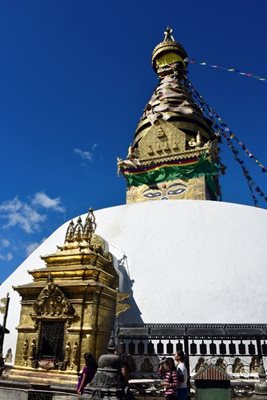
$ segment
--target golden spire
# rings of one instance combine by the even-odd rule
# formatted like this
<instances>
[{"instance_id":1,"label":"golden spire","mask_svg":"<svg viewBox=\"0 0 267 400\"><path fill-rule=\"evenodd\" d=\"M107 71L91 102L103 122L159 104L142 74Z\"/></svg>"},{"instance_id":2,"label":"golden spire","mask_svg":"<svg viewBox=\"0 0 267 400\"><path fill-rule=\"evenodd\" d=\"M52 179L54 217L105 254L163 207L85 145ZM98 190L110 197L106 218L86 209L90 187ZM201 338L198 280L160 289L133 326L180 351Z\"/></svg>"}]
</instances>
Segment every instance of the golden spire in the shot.
<instances>
[{"instance_id":1,"label":"golden spire","mask_svg":"<svg viewBox=\"0 0 267 400\"><path fill-rule=\"evenodd\" d=\"M72 219L71 222L70 222L66 232L65 239L65 243L70 242L68 243L73 242L74 238L74 223Z\"/></svg>"},{"instance_id":2,"label":"golden spire","mask_svg":"<svg viewBox=\"0 0 267 400\"><path fill-rule=\"evenodd\" d=\"M92 236L95 233L96 227L95 217L92 208L90 208L87 217L86 217L84 225L83 225L81 217L77 218L77 223L75 225L72 219L70 223L69 224L66 232L65 239L65 243L80 242L85 241L89 243L91 242Z\"/></svg>"},{"instance_id":3,"label":"golden spire","mask_svg":"<svg viewBox=\"0 0 267 400\"><path fill-rule=\"evenodd\" d=\"M78 242L82 241L83 239L83 234L82 236L83 230L82 220L80 216L77 221L77 223L74 229L74 240Z\"/></svg>"},{"instance_id":4,"label":"golden spire","mask_svg":"<svg viewBox=\"0 0 267 400\"><path fill-rule=\"evenodd\" d=\"M218 169L216 164L218 159L217 138L212 128L212 122L208 119L194 99L188 85L186 66L187 66L187 53L181 44L175 41L171 27L165 29L163 41L154 48L152 55L152 65L159 78L159 82L144 110L135 132L134 139L126 160L118 159L118 168L127 180L127 204L139 201L166 199L219 199Z\"/></svg>"},{"instance_id":5,"label":"golden spire","mask_svg":"<svg viewBox=\"0 0 267 400\"><path fill-rule=\"evenodd\" d=\"M89 242L90 244L92 236L95 233L96 227L95 217L92 208L90 208L87 216L85 222L83 229L83 239Z\"/></svg>"},{"instance_id":6,"label":"golden spire","mask_svg":"<svg viewBox=\"0 0 267 400\"><path fill-rule=\"evenodd\" d=\"M188 55L183 47L180 43L176 42L172 34L173 30L169 27L167 27L164 33L164 40L157 45L154 49L152 55L152 65L154 70L160 75L161 73L161 69L167 66L167 65L174 64L181 69L184 70L186 69L186 62Z\"/></svg>"}]
</instances>

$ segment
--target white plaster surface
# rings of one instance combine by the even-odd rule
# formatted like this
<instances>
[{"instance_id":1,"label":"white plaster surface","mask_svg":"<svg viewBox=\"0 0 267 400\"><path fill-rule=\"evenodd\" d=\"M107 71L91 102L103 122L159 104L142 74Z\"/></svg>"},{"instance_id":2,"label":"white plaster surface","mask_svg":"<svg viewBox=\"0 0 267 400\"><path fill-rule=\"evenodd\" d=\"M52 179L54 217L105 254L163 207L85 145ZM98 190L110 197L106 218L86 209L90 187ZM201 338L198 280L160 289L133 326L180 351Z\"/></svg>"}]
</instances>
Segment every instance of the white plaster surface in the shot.
<instances>
[{"instance_id":1,"label":"white plaster surface","mask_svg":"<svg viewBox=\"0 0 267 400\"><path fill-rule=\"evenodd\" d=\"M109 244L109 249L116 257L124 265L134 282L132 287L134 299L138 307L133 307L133 311L124 313L124 321L135 323L139 308L143 322L182 323L266 323L267 305L266 287L267 279L267 211L259 208L220 202L189 200L147 202L119 206L95 211L97 226L96 233L102 236ZM11 287L29 282L32 278L26 271L46 266L39 256L55 252L56 246L63 243L68 222L59 228L27 258L9 278L0 286L0 299L9 291L11 299L7 324L10 334L5 336L4 354L10 346L15 354L16 331L19 321L20 309L19 296ZM120 285L123 290L127 289L127 282Z\"/></svg>"}]
</instances>

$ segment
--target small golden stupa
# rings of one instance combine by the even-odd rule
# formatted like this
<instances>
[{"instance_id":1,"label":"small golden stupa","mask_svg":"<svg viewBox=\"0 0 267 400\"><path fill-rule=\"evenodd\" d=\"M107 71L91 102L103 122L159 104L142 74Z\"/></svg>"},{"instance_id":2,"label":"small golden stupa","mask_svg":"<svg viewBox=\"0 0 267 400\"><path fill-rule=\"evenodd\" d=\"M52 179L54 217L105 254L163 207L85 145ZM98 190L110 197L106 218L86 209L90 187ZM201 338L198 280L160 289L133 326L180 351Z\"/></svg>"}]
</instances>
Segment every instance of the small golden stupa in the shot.
<instances>
[{"instance_id":1,"label":"small golden stupa","mask_svg":"<svg viewBox=\"0 0 267 400\"><path fill-rule=\"evenodd\" d=\"M135 133L133 143L129 147L126 161L118 158L118 171L127 179L127 203L150 200L177 199L198 199L202 200L209 199L217 200L220 196L220 189L218 181L218 158L217 137L212 128L212 122L204 116L201 109L195 102L188 86L187 71L187 54L182 45L176 42L173 37L171 28L166 28L164 40L155 47L152 54L152 65L159 78L159 83L147 105L139 122Z\"/></svg>"},{"instance_id":2,"label":"small golden stupa","mask_svg":"<svg viewBox=\"0 0 267 400\"><path fill-rule=\"evenodd\" d=\"M84 224L79 217L76 223L71 220L66 232L64 246L58 246L56 253L40 257L46 262L46 268L30 271L34 282L13 288L21 295L21 315L19 324L16 356L14 368L10 370L9 375L10 379L30 381L32 383L47 383L74 384L77 380L77 375L84 363L84 352L91 352L97 359L105 349L114 326L114 320L116 312L116 305L120 298L118 275L113 264L113 257L108 251L104 239L95 234L96 224L93 210L90 209ZM127 309L127 305L121 308Z\"/></svg>"}]
</instances>

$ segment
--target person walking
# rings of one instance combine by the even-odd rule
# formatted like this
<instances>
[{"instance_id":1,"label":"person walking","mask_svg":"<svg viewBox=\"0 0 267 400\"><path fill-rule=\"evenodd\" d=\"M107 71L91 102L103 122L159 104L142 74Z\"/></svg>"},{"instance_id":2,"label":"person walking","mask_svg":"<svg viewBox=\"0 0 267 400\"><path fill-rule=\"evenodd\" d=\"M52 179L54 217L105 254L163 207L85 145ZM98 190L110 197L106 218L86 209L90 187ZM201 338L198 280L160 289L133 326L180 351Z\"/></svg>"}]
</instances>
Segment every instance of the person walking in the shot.
<instances>
[{"instance_id":1,"label":"person walking","mask_svg":"<svg viewBox=\"0 0 267 400\"><path fill-rule=\"evenodd\" d=\"M174 358L177 363L177 373L178 385L176 393L177 399L178 400L187 400L188 394L187 379L188 381L188 373L187 369L185 365L185 356L184 352L181 350L177 352L176 351Z\"/></svg>"}]
</instances>

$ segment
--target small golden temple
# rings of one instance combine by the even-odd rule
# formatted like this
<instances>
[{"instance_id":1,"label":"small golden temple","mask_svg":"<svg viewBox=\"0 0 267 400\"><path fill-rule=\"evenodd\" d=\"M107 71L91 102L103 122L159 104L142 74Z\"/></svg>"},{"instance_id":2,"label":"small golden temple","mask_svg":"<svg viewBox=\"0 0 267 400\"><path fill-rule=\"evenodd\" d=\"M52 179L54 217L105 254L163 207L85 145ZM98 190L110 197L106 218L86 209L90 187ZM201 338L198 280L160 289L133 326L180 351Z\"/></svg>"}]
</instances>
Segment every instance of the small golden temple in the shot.
<instances>
[{"instance_id":1,"label":"small golden temple","mask_svg":"<svg viewBox=\"0 0 267 400\"><path fill-rule=\"evenodd\" d=\"M21 295L21 315L19 324L16 356L14 368L10 371L9 378L20 380L28 380L32 383L66 382L75 384L77 380L77 375L84 363L84 353L90 351L97 359L105 349L114 326L115 315L128 306L119 303L123 296L118 291L119 282L117 273L113 264L113 257L108 251L104 239L95 234L96 224L93 210L89 210L84 224L79 217L76 223L71 220L66 232L64 246L59 246L56 253L40 257L46 262L46 267L29 272L33 278L33 282L13 288Z\"/></svg>"},{"instance_id":2,"label":"small golden temple","mask_svg":"<svg viewBox=\"0 0 267 400\"><path fill-rule=\"evenodd\" d=\"M218 140L213 130L211 121L204 116L199 106L195 103L189 88L187 77L187 54L182 45L176 42L173 37L171 28L166 28L164 40L155 47L152 54L152 65L159 78L159 83L145 108L136 130L133 142L130 146L125 160L118 158L118 170L127 180L127 193L126 197L127 203L131 203L150 200L182 199L215 200L220 199L220 189L218 181L218 149L217 144Z\"/></svg>"}]
</instances>

